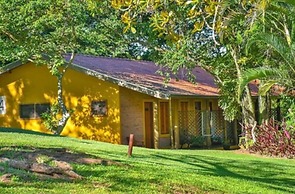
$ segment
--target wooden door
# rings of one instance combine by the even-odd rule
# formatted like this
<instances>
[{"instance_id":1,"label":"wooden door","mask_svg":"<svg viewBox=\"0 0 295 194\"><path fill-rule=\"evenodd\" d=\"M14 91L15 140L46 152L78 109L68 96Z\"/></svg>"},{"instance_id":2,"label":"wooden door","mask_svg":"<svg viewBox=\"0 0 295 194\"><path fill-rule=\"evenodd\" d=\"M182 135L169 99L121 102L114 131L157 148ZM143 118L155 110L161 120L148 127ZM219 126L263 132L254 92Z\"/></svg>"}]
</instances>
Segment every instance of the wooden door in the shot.
<instances>
[{"instance_id":1,"label":"wooden door","mask_svg":"<svg viewBox=\"0 0 295 194\"><path fill-rule=\"evenodd\" d=\"M153 123L153 103L151 102L145 102L144 104L145 122L145 146L148 148L154 148L154 135L153 130L154 132Z\"/></svg>"}]
</instances>

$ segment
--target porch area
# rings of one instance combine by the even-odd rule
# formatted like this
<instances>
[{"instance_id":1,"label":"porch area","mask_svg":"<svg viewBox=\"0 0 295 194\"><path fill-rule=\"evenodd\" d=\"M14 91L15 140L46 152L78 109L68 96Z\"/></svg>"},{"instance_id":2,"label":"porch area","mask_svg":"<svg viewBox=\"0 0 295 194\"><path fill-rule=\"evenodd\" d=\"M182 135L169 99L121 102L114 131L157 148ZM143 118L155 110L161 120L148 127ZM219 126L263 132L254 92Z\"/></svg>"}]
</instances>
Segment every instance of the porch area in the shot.
<instances>
[{"instance_id":1,"label":"porch area","mask_svg":"<svg viewBox=\"0 0 295 194\"><path fill-rule=\"evenodd\" d=\"M180 148L203 148L216 146L220 146L225 142L232 145L237 145L238 143L237 122L229 122L224 120L223 113L219 110L215 111L205 110L200 110L196 111L178 111L179 136L179 140Z\"/></svg>"}]
</instances>

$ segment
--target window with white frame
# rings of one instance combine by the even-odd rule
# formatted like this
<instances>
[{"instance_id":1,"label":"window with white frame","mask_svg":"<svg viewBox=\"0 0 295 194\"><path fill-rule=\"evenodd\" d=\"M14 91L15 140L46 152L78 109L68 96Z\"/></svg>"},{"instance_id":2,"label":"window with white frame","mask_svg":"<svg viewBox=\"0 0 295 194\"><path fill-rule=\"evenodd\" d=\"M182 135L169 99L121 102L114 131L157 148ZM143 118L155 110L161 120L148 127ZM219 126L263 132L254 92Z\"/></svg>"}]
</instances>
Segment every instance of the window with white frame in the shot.
<instances>
[{"instance_id":1,"label":"window with white frame","mask_svg":"<svg viewBox=\"0 0 295 194\"><path fill-rule=\"evenodd\" d=\"M6 114L6 97L4 96L0 96L0 115L2 115Z\"/></svg>"}]
</instances>

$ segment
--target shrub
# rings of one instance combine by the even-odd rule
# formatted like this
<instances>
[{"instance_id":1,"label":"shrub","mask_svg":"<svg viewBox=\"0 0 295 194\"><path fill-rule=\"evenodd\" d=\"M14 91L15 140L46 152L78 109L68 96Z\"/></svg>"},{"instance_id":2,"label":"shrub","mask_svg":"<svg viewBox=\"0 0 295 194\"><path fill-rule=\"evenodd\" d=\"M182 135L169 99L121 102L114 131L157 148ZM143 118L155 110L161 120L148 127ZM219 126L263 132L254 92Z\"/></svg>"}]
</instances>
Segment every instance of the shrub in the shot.
<instances>
[{"instance_id":1,"label":"shrub","mask_svg":"<svg viewBox=\"0 0 295 194\"><path fill-rule=\"evenodd\" d=\"M192 142L190 146L192 148L203 148L206 144L206 138L203 136L193 136L192 138Z\"/></svg>"},{"instance_id":2,"label":"shrub","mask_svg":"<svg viewBox=\"0 0 295 194\"><path fill-rule=\"evenodd\" d=\"M221 145L223 142L221 137L217 136L212 136L211 139L212 145Z\"/></svg>"},{"instance_id":3,"label":"shrub","mask_svg":"<svg viewBox=\"0 0 295 194\"><path fill-rule=\"evenodd\" d=\"M56 134L58 126L58 118L57 118L60 111L60 108L58 104L56 103L55 103L49 108L51 109L41 114L41 118L43 123L47 129L48 129L55 134Z\"/></svg>"},{"instance_id":4,"label":"shrub","mask_svg":"<svg viewBox=\"0 0 295 194\"><path fill-rule=\"evenodd\" d=\"M284 121L281 125L273 121L269 121L262 124L256 128L255 133L256 141L248 148L252 152L259 153L265 155L282 157L293 158L295 155L295 134L294 130L288 130L288 127ZM248 130L248 134L251 134L251 131L249 129L245 129Z\"/></svg>"}]
</instances>

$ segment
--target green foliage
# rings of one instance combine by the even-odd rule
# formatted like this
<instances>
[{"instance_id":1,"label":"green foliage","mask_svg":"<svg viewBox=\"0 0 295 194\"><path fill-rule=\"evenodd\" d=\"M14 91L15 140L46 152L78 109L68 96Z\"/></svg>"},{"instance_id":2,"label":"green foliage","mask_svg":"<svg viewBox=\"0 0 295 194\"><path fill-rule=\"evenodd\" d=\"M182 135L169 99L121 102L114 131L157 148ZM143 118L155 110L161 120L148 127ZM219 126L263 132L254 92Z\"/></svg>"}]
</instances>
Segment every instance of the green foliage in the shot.
<instances>
[{"instance_id":1,"label":"green foliage","mask_svg":"<svg viewBox=\"0 0 295 194\"><path fill-rule=\"evenodd\" d=\"M62 78L69 66L72 65L76 53L92 54L108 56L128 56L128 45L129 41L120 32L124 26L118 20L118 13L114 10L110 8L108 1L98 3L82 0L50 0L40 1L0 0L0 44L0 50L5 52L0 53L0 64L8 62L17 59L24 61L32 61L38 65L47 65L50 73L58 79L57 89L60 117L56 116L56 110L52 110L53 112L43 116L46 126L52 131L60 133L68 120L68 111L63 101L62 92ZM70 57L65 60L65 53ZM97 5L100 9L94 10Z\"/></svg>"},{"instance_id":2,"label":"green foliage","mask_svg":"<svg viewBox=\"0 0 295 194\"><path fill-rule=\"evenodd\" d=\"M13 59L17 58L22 59L41 59L42 54L46 54L48 57L46 62L52 62L50 68L57 67L65 63L60 63L56 60L63 60L63 53L80 53L113 56L127 56L128 46L128 40L119 32L123 29L123 25L118 20L118 13L110 8L107 1L93 4L90 5L90 1L81 1L77 0L71 1L54 0L38 1L0 1L0 16L0 40L5 40L6 45L12 45L9 50L0 49L8 52L7 57ZM95 11L93 5L97 8ZM41 64L45 62L40 61Z\"/></svg>"},{"instance_id":3,"label":"green foliage","mask_svg":"<svg viewBox=\"0 0 295 194\"><path fill-rule=\"evenodd\" d=\"M294 21L294 6L287 3L274 1L269 3L265 10L266 13L262 19L262 23L263 27L262 31L254 33L247 43L246 52L250 57L254 57L253 53L255 52L259 53L261 60L254 58L254 62L260 67L250 68L248 67L243 71L238 83L238 97L240 98L243 93L244 89L248 84L250 82L254 80L259 80L259 95L266 96L274 85L286 88L283 92L288 93L289 88L294 88L294 62L295 58L294 53L294 45L293 41L295 37L292 35L294 31L293 23Z\"/></svg>"},{"instance_id":4,"label":"green foliage","mask_svg":"<svg viewBox=\"0 0 295 194\"><path fill-rule=\"evenodd\" d=\"M181 44L177 45L172 45L169 50L166 51L160 56L163 57L158 60L158 65L159 63L161 67L163 67L160 71L166 78L168 82L170 78L175 76L178 80L179 76L183 79L184 78L194 83L195 81L195 76L194 76L191 71L195 66L195 62L193 58L191 61L190 55L188 52L190 49L191 45L189 40L187 41L183 41Z\"/></svg>"},{"instance_id":5,"label":"green foliage","mask_svg":"<svg viewBox=\"0 0 295 194\"><path fill-rule=\"evenodd\" d=\"M247 45L247 47L248 51L250 46L251 47L254 43L261 42L265 43L268 46L272 47L287 63L291 62L292 58L294 58L294 57L288 43L285 38L271 33L258 33L260 34L255 34L251 40L250 39Z\"/></svg>"},{"instance_id":6,"label":"green foliage","mask_svg":"<svg viewBox=\"0 0 295 194\"><path fill-rule=\"evenodd\" d=\"M252 138L251 137L247 137L246 139L246 134L243 134L243 136L239 138L239 142L238 147L239 145L240 149L244 150L249 149L249 147L253 146L253 142L254 143ZM250 128L248 128L246 129L250 131Z\"/></svg>"},{"instance_id":7,"label":"green foliage","mask_svg":"<svg viewBox=\"0 0 295 194\"><path fill-rule=\"evenodd\" d=\"M289 76L289 72L284 69L276 68L260 67L259 67L252 69L248 69L243 72L238 82L238 97L242 96L241 95L248 83L255 80L265 80L265 82L259 85L260 95L265 96L268 91L269 93L269 91L273 85L278 84L287 84L290 80Z\"/></svg>"},{"instance_id":8,"label":"green foliage","mask_svg":"<svg viewBox=\"0 0 295 194\"><path fill-rule=\"evenodd\" d=\"M206 144L206 137L202 136L193 136L192 135L191 140L190 148L203 148Z\"/></svg>"},{"instance_id":9,"label":"green foliage","mask_svg":"<svg viewBox=\"0 0 295 194\"><path fill-rule=\"evenodd\" d=\"M60 107L58 103L55 103L51 105L50 110L41 114L41 118L43 123L47 129L48 129L55 134L56 134L59 125L58 122L59 121L58 117L60 113Z\"/></svg>"},{"instance_id":10,"label":"green foliage","mask_svg":"<svg viewBox=\"0 0 295 194\"><path fill-rule=\"evenodd\" d=\"M289 130L295 131L295 98L294 96L286 95L282 95L280 99L280 104L281 112L283 113L282 117L284 118Z\"/></svg>"},{"instance_id":11,"label":"green foliage","mask_svg":"<svg viewBox=\"0 0 295 194\"><path fill-rule=\"evenodd\" d=\"M250 36L257 31L261 30L261 26L256 24L257 18L264 11L265 7L263 3L259 1L245 1L240 2L234 1L222 1L218 2L214 1L176 1L154 2L142 0L144 1L112 1L112 5L117 9L122 11L122 20L126 27L131 29L132 26L137 27L142 20L138 20L142 15L147 14L144 21L150 24L149 27L158 37L164 40L157 48L158 51L157 62L165 67L162 70L162 74L168 77L178 75L185 72L185 77L194 82L195 78L190 75L190 71L197 65L211 73L215 78L217 83L221 88L220 92L221 96L221 106L225 112L226 118L232 120L238 117L241 105L237 99L236 92L232 90L237 87L233 80L237 80L238 76L237 64L241 69L255 66L254 59L250 62L248 58L243 55L246 43ZM236 53L237 62L236 64L230 54L233 49Z\"/></svg>"},{"instance_id":12,"label":"green foliage","mask_svg":"<svg viewBox=\"0 0 295 194\"><path fill-rule=\"evenodd\" d=\"M212 145L221 145L223 142L222 138L218 136L213 136L212 135L211 140Z\"/></svg>"},{"instance_id":13,"label":"green foliage","mask_svg":"<svg viewBox=\"0 0 295 194\"><path fill-rule=\"evenodd\" d=\"M236 98L235 94L237 90L236 89L236 80L232 79L233 80L230 80L226 79L228 80L223 80L223 83L219 85L221 91L220 92L221 95L218 102L219 106L224 110L224 115L225 119L229 121L233 121L235 119L240 118L241 114L240 109L240 105L237 98Z\"/></svg>"},{"instance_id":14,"label":"green foliage","mask_svg":"<svg viewBox=\"0 0 295 194\"><path fill-rule=\"evenodd\" d=\"M220 87L221 98L219 103L224 111L226 119L232 120L241 116L241 108L247 110L242 111L242 117L249 117L253 103L251 100L249 92L243 92L249 82L255 79L261 79L260 94L265 95L274 84L283 83L286 85L293 87L294 67L294 45L292 46L293 39L295 33L294 26L294 3L290 1L196 1L151 1L141 0L143 1L112 1L112 6L122 11L122 20L128 30L136 27L136 34L138 31L138 24L143 20L139 19L145 14L145 20L152 29L154 33L163 40L158 48L159 52L158 61L165 66L163 75L170 77L184 68L192 69L196 63L201 66L215 76L217 83ZM279 68L279 74L273 74ZM254 69L258 67L262 68Z\"/></svg>"},{"instance_id":15,"label":"green foliage","mask_svg":"<svg viewBox=\"0 0 295 194\"><path fill-rule=\"evenodd\" d=\"M50 110L47 111L41 114L42 123L44 124L46 128L55 134L60 134L60 132L58 130L60 123L59 124L61 117L62 113L62 109L59 103L55 103L50 106ZM73 111L74 110L70 110L70 115Z\"/></svg>"}]
</instances>

